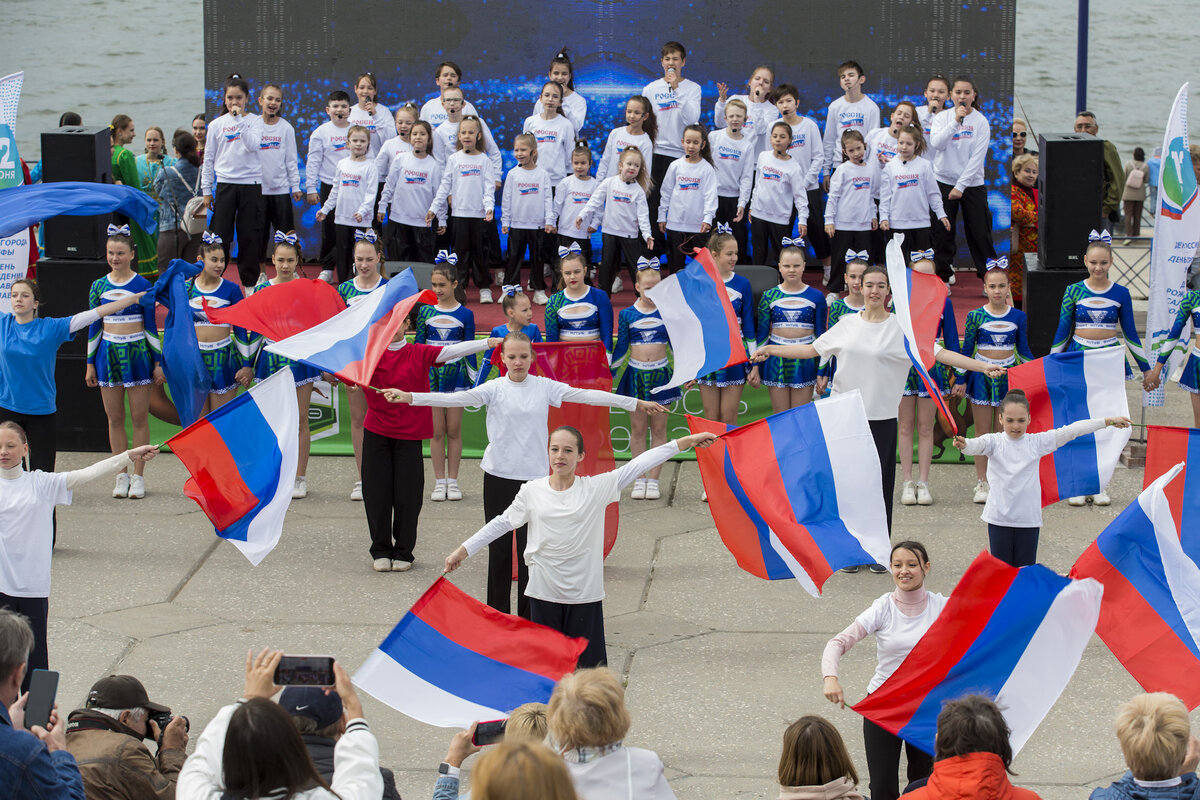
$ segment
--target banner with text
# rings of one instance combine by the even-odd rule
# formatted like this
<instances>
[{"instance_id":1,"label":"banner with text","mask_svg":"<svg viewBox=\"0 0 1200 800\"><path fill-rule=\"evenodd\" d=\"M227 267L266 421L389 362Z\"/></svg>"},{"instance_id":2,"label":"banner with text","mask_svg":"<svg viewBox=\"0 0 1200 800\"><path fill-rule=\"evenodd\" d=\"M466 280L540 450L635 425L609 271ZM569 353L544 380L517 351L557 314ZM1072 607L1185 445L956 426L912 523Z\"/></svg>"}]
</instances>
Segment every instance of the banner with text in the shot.
<instances>
[{"instance_id":1,"label":"banner with text","mask_svg":"<svg viewBox=\"0 0 1200 800\"><path fill-rule=\"evenodd\" d=\"M20 94L23 82L23 71L0 78L0 189L24 185L24 174L18 153L15 132L15 126ZM0 240L0 313L10 313L10 288L15 280L25 277L28 270L30 241L29 230L25 229L14 235Z\"/></svg>"}]
</instances>

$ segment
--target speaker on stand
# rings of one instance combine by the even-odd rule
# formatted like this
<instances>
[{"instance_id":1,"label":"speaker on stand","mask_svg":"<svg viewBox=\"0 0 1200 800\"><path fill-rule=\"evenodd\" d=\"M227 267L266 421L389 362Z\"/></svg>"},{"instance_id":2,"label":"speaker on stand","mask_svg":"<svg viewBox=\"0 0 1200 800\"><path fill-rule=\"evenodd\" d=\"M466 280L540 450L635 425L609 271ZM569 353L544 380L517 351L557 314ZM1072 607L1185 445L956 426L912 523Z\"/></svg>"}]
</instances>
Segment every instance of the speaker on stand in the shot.
<instances>
[{"instance_id":1,"label":"speaker on stand","mask_svg":"<svg viewBox=\"0 0 1200 800\"><path fill-rule=\"evenodd\" d=\"M43 183L74 181L112 184L111 142L108 128L69 126L42 133ZM44 220L44 233L45 255L51 259L82 259L103 260L105 256L106 227L114 217L110 214L91 216L56 216Z\"/></svg>"}]
</instances>

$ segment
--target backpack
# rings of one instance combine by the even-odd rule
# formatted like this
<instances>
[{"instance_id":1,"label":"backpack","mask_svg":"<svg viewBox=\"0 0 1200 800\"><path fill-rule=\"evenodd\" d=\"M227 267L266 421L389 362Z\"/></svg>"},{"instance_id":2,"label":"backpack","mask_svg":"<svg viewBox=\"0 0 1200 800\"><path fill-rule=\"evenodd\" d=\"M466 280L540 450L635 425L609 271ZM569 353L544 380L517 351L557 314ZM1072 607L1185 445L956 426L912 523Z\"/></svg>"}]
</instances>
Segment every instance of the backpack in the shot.
<instances>
[{"instance_id":1,"label":"backpack","mask_svg":"<svg viewBox=\"0 0 1200 800\"><path fill-rule=\"evenodd\" d=\"M188 188L192 196L188 201L177 221L177 228L189 235L196 235L204 231L207 225L207 210L204 197L198 194L200 179L199 173L194 186L188 186L175 166L171 166L171 170L183 185Z\"/></svg>"}]
</instances>

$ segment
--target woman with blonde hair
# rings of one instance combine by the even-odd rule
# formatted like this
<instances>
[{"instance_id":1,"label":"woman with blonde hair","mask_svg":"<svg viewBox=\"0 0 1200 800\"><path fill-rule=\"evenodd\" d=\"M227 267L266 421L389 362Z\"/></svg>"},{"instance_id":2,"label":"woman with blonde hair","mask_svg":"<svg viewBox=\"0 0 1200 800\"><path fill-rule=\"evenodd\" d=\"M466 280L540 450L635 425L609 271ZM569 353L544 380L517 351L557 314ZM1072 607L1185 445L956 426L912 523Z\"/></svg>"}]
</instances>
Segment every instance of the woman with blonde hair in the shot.
<instances>
[{"instance_id":1,"label":"woman with blonde hair","mask_svg":"<svg viewBox=\"0 0 1200 800\"><path fill-rule=\"evenodd\" d=\"M472 795L475 800L527 800L532 797L541 800L577 800L577 794L566 766L551 750L541 743L530 741L502 742L482 757L475 768Z\"/></svg>"},{"instance_id":2,"label":"woman with blonde hair","mask_svg":"<svg viewBox=\"0 0 1200 800\"><path fill-rule=\"evenodd\" d=\"M1200 740L1191 734L1188 710L1181 700L1166 692L1140 694L1121 706L1116 717L1115 729L1128 770L1121 779L1108 786L1094 789L1089 800L1192 800L1200 794L1200 786L1195 771L1200 758Z\"/></svg>"}]
</instances>

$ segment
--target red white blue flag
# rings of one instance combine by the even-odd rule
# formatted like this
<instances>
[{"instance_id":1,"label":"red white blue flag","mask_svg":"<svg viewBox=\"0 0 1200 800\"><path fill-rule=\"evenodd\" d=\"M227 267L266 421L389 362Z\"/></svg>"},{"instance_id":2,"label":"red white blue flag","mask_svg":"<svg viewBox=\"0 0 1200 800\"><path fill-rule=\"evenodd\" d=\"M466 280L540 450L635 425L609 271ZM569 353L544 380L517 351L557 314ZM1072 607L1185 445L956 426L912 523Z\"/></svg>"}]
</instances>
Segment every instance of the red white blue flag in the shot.
<instances>
[{"instance_id":1,"label":"red white blue flag","mask_svg":"<svg viewBox=\"0 0 1200 800\"><path fill-rule=\"evenodd\" d=\"M1200 429L1147 425L1147 445L1143 487L1147 488L1160 476L1181 462L1197 465L1195 469L1189 470L1185 466L1178 479L1167 484L1164 489L1175 525L1186 552L1200 559Z\"/></svg>"}]
</instances>

